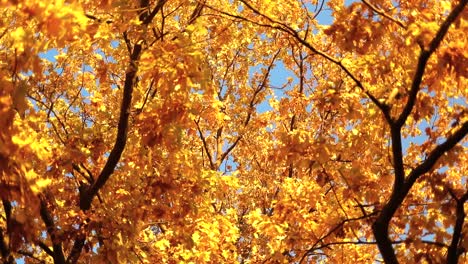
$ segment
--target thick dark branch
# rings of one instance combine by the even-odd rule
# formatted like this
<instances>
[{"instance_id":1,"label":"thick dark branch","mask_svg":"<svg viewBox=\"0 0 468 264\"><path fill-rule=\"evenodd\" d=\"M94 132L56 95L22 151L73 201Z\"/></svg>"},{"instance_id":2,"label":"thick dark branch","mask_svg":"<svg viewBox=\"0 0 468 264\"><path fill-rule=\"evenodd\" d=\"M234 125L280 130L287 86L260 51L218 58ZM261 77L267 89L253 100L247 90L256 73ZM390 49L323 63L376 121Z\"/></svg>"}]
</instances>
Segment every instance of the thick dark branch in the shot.
<instances>
[{"instance_id":1,"label":"thick dark branch","mask_svg":"<svg viewBox=\"0 0 468 264\"><path fill-rule=\"evenodd\" d=\"M433 149L424 162L411 171L405 184L405 188L406 194L412 186L420 176L430 171L435 164L439 159L440 157L449 151L468 134L468 121L463 123L461 127L450 136L448 137L446 141L439 145L434 149Z\"/></svg>"},{"instance_id":2,"label":"thick dark branch","mask_svg":"<svg viewBox=\"0 0 468 264\"><path fill-rule=\"evenodd\" d=\"M4 236L4 231L7 231L0 228L0 251L2 258L3 259L5 263L13 263L13 257L9 254L11 254L9 246L8 246ZM10 202L6 199L2 199L5 215L5 221L7 224L7 230L8 228L8 224L10 220L12 207Z\"/></svg>"},{"instance_id":3,"label":"thick dark branch","mask_svg":"<svg viewBox=\"0 0 468 264\"><path fill-rule=\"evenodd\" d=\"M401 144L401 128L405 123L413 108L416 102L416 98L422 81L427 62L432 53L437 49L452 23L463 10L468 0L462 0L452 11L442 25L437 33L435 38L430 42L428 50L422 50L419 57L416 71L409 94L409 98L402 112L396 121L387 118L391 127L392 139L392 146L395 175L395 182L392 194L389 201L385 205L372 227L375 238L378 243L379 250L385 262L393 264L399 263L389 238L389 224L393 216L404 200L413 185L420 176L431 170L439 158L454 147L468 132L468 121L462 127L449 137L446 141L435 148L424 162L411 171L406 180L404 174Z\"/></svg>"},{"instance_id":4,"label":"thick dark branch","mask_svg":"<svg viewBox=\"0 0 468 264\"><path fill-rule=\"evenodd\" d=\"M10 251L8 245L7 245L3 235L4 231L1 227L0 230L0 251L2 258L2 259L6 261L6 260L10 259Z\"/></svg>"},{"instance_id":5,"label":"thick dark branch","mask_svg":"<svg viewBox=\"0 0 468 264\"><path fill-rule=\"evenodd\" d=\"M124 86L123 97L121 105L116 141L105 165L97 179L91 186L83 186L80 189L80 209L86 211L90 209L92 201L97 194L99 190L103 187L114 171L116 166L120 159L126 144L128 131L129 118L131 111L131 105L133 89L136 79L136 75L138 68L138 63L142 50L142 44L140 43L135 45L131 56L131 60L126 74ZM85 241L85 238L79 237L75 242L71 252L68 258L68 263L75 263L78 259Z\"/></svg>"},{"instance_id":6,"label":"thick dark branch","mask_svg":"<svg viewBox=\"0 0 468 264\"><path fill-rule=\"evenodd\" d=\"M129 64L125 76L124 86L117 131L116 140L104 167L95 182L90 186L82 186L80 189L80 209L86 211L90 209L92 201L99 191L105 184L113 173L121 157L126 145L128 134L129 119L131 111L131 106L133 91L137 78L138 64L143 48L144 41L138 40L131 51ZM143 22L143 26L147 26L162 7L166 0L159 0L155 8L151 13L147 12L149 5L149 0L141 0L141 7L143 11L139 15L139 19ZM78 260L86 240L86 236L78 236L75 241L67 260L67 263L76 263ZM124 36L127 42L128 38Z\"/></svg>"},{"instance_id":7,"label":"thick dark branch","mask_svg":"<svg viewBox=\"0 0 468 264\"><path fill-rule=\"evenodd\" d=\"M83 247L85 243L86 239L84 236L79 236L75 241L68 257L66 263L69 264L73 264L77 263Z\"/></svg>"},{"instance_id":8,"label":"thick dark branch","mask_svg":"<svg viewBox=\"0 0 468 264\"><path fill-rule=\"evenodd\" d=\"M129 118L131 111L131 105L133 89L136 82L138 67L138 62L143 49L143 43L140 39L135 45L130 56L130 62L125 77L124 88L117 131L117 137L115 143L107 161L96 181L89 188L85 188L86 192L81 195L82 199L80 199L80 208L85 211L90 209L91 203L98 191L102 188L114 171L116 166L119 161L125 147L127 138ZM142 21L145 26L150 23L155 14L161 9L166 0L160 0L152 13L148 14L148 12L144 11L140 14L140 21ZM141 0L142 8L145 9L149 7L149 1L145 0Z\"/></svg>"},{"instance_id":9,"label":"thick dark branch","mask_svg":"<svg viewBox=\"0 0 468 264\"><path fill-rule=\"evenodd\" d=\"M398 192L403 187L405 176L403 158L402 140L401 136L401 132L400 128L393 124L392 123L391 127L391 135L392 151L393 165L395 177L395 181L393 187L393 193Z\"/></svg>"},{"instance_id":10,"label":"thick dark branch","mask_svg":"<svg viewBox=\"0 0 468 264\"><path fill-rule=\"evenodd\" d=\"M7 200L6 199L2 199L2 202L4 209L6 221L7 223L11 217L11 213L12 209L11 203Z\"/></svg>"},{"instance_id":11,"label":"thick dark branch","mask_svg":"<svg viewBox=\"0 0 468 264\"><path fill-rule=\"evenodd\" d=\"M39 247L50 256L53 257L54 253L44 242L40 241L36 242Z\"/></svg>"},{"instance_id":12,"label":"thick dark branch","mask_svg":"<svg viewBox=\"0 0 468 264\"><path fill-rule=\"evenodd\" d=\"M463 251L459 250L459 243L462 237L463 226L466 215L464 209L464 205L468 198L468 191L459 199L455 197L456 203L456 219L452 237L452 240L447 253L447 259L446 263L451 264L457 264L458 262L459 256L461 252L468 250L467 248L463 249Z\"/></svg>"},{"instance_id":13,"label":"thick dark branch","mask_svg":"<svg viewBox=\"0 0 468 264\"><path fill-rule=\"evenodd\" d=\"M386 263L398 263L395 253L390 240L388 230L391 219L404 200L413 185L420 176L430 171L440 157L450 150L468 134L468 122L466 122L443 143L437 146L429 155L425 161L410 172L405 182L398 187L395 182L394 189L389 201L385 205L380 214L373 225L373 230L376 241L378 241L378 245L380 252ZM397 169L394 164L395 174ZM395 125L391 127L395 130Z\"/></svg>"},{"instance_id":14,"label":"thick dark branch","mask_svg":"<svg viewBox=\"0 0 468 264\"><path fill-rule=\"evenodd\" d=\"M122 101L121 105L119 121L117 131L117 138L106 163L100 174L94 184L89 188L84 197L80 202L80 208L85 211L90 209L92 200L97 194L98 190L102 188L114 171L116 166L119 161L125 147L127 139L128 127L133 90L136 78L136 75L138 68L137 62L141 54L142 48L142 44L136 44L133 50L129 67L126 74Z\"/></svg>"},{"instance_id":15,"label":"thick dark branch","mask_svg":"<svg viewBox=\"0 0 468 264\"><path fill-rule=\"evenodd\" d=\"M65 258L63 253L62 244L59 240L56 233L57 231L52 217L47 207L46 197L40 197L40 212L41 218L45 224L46 226L47 232L49 236L52 243L53 253L52 258L53 256L54 262L56 264L65 264Z\"/></svg>"},{"instance_id":16,"label":"thick dark branch","mask_svg":"<svg viewBox=\"0 0 468 264\"><path fill-rule=\"evenodd\" d=\"M423 49L419 56L417 67L412 83L409 93L408 100L401 114L395 123L400 127L404 125L414 106L416 102L417 95L420 89L420 86L423 78L427 63L430 57L435 51L439 46L449 29L452 24L463 11L468 1L468 0L461 0L455 8L451 12L441 26L433 40L430 43L428 49Z\"/></svg>"},{"instance_id":17,"label":"thick dark branch","mask_svg":"<svg viewBox=\"0 0 468 264\"><path fill-rule=\"evenodd\" d=\"M167 1L168 0L159 0L156 5L155 7L149 15L144 18L143 23L143 24L147 25L147 24L151 23L151 22L156 15L162 8Z\"/></svg>"}]
</instances>

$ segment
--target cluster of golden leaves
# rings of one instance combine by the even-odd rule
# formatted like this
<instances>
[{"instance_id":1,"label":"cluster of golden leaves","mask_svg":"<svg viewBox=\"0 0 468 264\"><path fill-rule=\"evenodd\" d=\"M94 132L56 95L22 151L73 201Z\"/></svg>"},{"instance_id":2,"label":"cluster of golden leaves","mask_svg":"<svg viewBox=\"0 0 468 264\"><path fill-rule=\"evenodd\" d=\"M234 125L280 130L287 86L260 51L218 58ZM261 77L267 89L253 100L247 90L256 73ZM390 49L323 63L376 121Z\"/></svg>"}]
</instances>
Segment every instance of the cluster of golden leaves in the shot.
<instances>
[{"instance_id":1,"label":"cluster of golden leaves","mask_svg":"<svg viewBox=\"0 0 468 264\"><path fill-rule=\"evenodd\" d=\"M390 1L380 0L345 1L341 0L142 0L136 1L85 0L0 0L0 199L0 259L9 264L22 257L26 263L224 263L368 263L383 259L387 263L468 261L468 230L465 221L465 204L468 199L468 114L467 1L431 0ZM323 23L324 16L332 20L331 24Z\"/></svg>"}]
</instances>

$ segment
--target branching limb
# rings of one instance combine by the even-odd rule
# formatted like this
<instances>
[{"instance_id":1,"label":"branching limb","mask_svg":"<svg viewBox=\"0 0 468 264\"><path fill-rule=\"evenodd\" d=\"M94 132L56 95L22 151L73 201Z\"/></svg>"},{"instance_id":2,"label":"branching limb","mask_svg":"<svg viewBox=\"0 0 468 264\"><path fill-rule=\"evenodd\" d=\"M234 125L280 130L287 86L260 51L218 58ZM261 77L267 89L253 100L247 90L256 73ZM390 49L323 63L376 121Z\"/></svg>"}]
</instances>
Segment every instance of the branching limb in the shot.
<instances>
[{"instance_id":1,"label":"branching limb","mask_svg":"<svg viewBox=\"0 0 468 264\"><path fill-rule=\"evenodd\" d=\"M374 236L378 242L379 249L386 263L398 263L395 253L388 235L389 224L393 216L400 206L414 184L419 177L431 170L440 157L449 151L468 134L468 121L467 121L443 143L439 145L429 154L427 159L413 170L410 173L407 178L401 186L397 188L395 187L389 200L383 208L379 216L373 225ZM395 174L398 168L394 166L395 170Z\"/></svg>"},{"instance_id":2,"label":"branching limb","mask_svg":"<svg viewBox=\"0 0 468 264\"><path fill-rule=\"evenodd\" d=\"M409 191L409 190L419 177L426 173L430 171L442 155L446 154L449 151L468 134L468 121L464 122L458 130L457 130L450 136L446 140L446 141L439 145L431 151L428 155L426 160L410 172L407 178L405 185L405 191Z\"/></svg>"},{"instance_id":3,"label":"branching limb","mask_svg":"<svg viewBox=\"0 0 468 264\"><path fill-rule=\"evenodd\" d=\"M413 108L416 102L417 95L420 89L420 87L426 67L428 61L430 57L440 45L443 39L447 33L450 27L461 13L462 13L468 1L468 0L461 0L450 13L442 24L433 40L430 43L428 48L421 50L418 60L417 68L414 76L412 82L411 88L410 88L408 100L402 112L396 121L397 126L401 128L405 123Z\"/></svg>"},{"instance_id":4,"label":"branching limb","mask_svg":"<svg viewBox=\"0 0 468 264\"><path fill-rule=\"evenodd\" d=\"M143 24L147 25L151 23L154 18L159 12L163 7L167 0L159 0L156 5L155 7L148 16L144 17L145 16L140 17L140 20L143 21Z\"/></svg>"},{"instance_id":5,"label":"branching limb","mask_svg":"<svg viewBox=\"0 0 468 264\"><path fill-rule=\"evenodd\" d=\"M262 81L257 87L255 90L253 95L249 103L249 107L247 115L245 120L243 124L245 128L248 124L249 124L253 110L256 104L257 104L256 99L258 94L266 88L266 85L270 74L276 60L281 51L281 49L279 49L273 56L273 57L268 67L266 72L263 77ZM240 141L244 135L240 134L236 139L224 152L217 161L217 166L219 166L227 157L230 153Z\"/></svg>"},{"instance_id":6,"label":"branching limb","mask_svg":"<svg viewBox=\"0 0 468 264\"><path fill-rule=\"evenodd\" d=\"M124 88L117 131L117 137L106 163L100 174L94 183L87 190L80 202L80 208L84 211L89 210L92 200L97 195L98 190L102 188L114 171L116 166L119 161L125 147L127 139L129 120L133 89L137 78L138 64L143 48L143 43L139 42L134 45L130 58L130 62L125 77ZM143 22L144 27L145 26L152 21L147 19L146 12L143 11L139 18ZM158 4L164 3L166 1L160 0ZM148 3L150 2L142 0L142 2L150 4ZM141 8L146 8L149 6L144 6ZM157 6L159 11L161 7L162 7Z\"/></svg>"},{"instance_id":7,"label":"branching limb","mask_svg":"<svg viewBox=\"0 0 468 264\"><path fill-rule=\"evenodd\" d=\"M129 119L131 112L131 105L134 86L137 81L138 64L143 48L144 42L138 41L131 51L129 64L125 76L124 86L117 131L117 136L115 142L104 167L98 177L92 185L80 187L80 210L85 211L90 210L92 201L96 197L98 192L105 184L113 173L124 151L127 140L129 125ZM152 12L147 12L151 3L147 0L140 0L141 8L139 17L143 27L147 27L167 0L159 0ZM67 260L67 263L76 263L78 260L87 237L80 235L75 241Z\"/></svg>"},{"instance_id":8,"label":"branching limb","mask_svg":"<svg viewBox=\"0 0 468 264\"><path fill-rule=\"evenodd\" d=\"M343 220L339 223L333 228L331 229L324 235L313 244L303 255L299 262L300 264L304 261L306 257L312 255L312 252L320 248L321 248L325 247L322 245L330 245L330 243L325 243L324 240L335 232L343 227L346 223L354 221L358 221L361 220L366 219L376 214L377 213L372 213L364 216L353 218L348 218Z\"/></svg>"},{"instance_id":9,"label":"branching limb","mask_svg":"<svg viewBox=\"0 0 468 264\"><path fill-rule=\"evenodd\" d=\"M43 195L40 198L40 214L42 219L46 226L47 232L49 236L52 243L53 252L48 252L53 254L52 256L55 264L64 264L66 263L63 251L62 244L57 236L57 230L53 218L50 213L48 207L46 199Z\"/></svg>"},{"instance_id":10,"label":"branching limb","mask_svg":"<svg viewBox=\"0 0 468 264\"><path fill-rule=\"evenodd\" d=\"M453 192L450 192L452 196L456 202L456 216L455 225L453 229L452 241L448 249L447 255L447 259L446 263L451 264L457 264L459 259L460 253L466 252L468 249L465 248L461 249L459 248L459 244L462 238L463 225L465 220L466 214L464 210L464 205L468 200L468 192L467 190L461 198L457 198Z\"/></svg>"},{"instance_id":11,"label":"branching limb","mask_svg":"<svg viewBox=\"0 0 468 264\"><path fill-rule=\"evenodd\" d=\"M353 81L360 90L364 92L369 99L381 110L385 117L387 121L391 122L392 120L390 113L390 107L386 104L381 102L365 88L362 82L343 64L341 60L337 59L325 52L320 50L315 47L310 43L300 36L298 32L283 22L277 21L267 16L256 9L251 5L245 1L241 0L244 5L258 15L266 19L271 24L262 23L248 19L244 17L232 14L227 13L212 7L207 7L227 16L239 19L248 22L252 23L259 26L266 27L274 29L279 30L286 33L291 36L308 49L313 53L318 55L336 65L344 71Z\"/></svg>"},{"instance_id":12,"label":"branching limb","mask_svg":"<svg viewBox=\"0 0 468 264\"><path fill-rule=\"evenodd\" d=\"M448 30L450 26L462 12L467 4L468 0L461 0L450 13L438 31L435 37L431 42L427 50L422 50L419 57L416 71L409 94L409 99L399 117L395 120L390 119L391 134L392 138L392 147L395 175L395 181L393 190L390 199L385 205L372 227L381 254L385 262L393 264L399 263L389 237L389 225L393 216L404 200L413 185L420 176L431 170L440 157L450 150L468 134L468 122L465 123L443 143L439 145L429 154L427 159L413 170L410 173L405 181L405 174L403 166L403 157L401 137L401 130L412 110L416 102L416 98L422 81L427 62L432 53L437 49Z\"/></svg>"}]
</instances>

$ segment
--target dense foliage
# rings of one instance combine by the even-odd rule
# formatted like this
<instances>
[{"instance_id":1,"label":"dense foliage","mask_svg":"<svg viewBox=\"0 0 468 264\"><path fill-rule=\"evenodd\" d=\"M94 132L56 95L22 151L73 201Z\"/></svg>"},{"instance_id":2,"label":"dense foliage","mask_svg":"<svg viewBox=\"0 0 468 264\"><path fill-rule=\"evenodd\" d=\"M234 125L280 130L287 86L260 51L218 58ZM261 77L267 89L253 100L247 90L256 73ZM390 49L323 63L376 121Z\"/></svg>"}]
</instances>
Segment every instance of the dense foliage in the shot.
<instances>
[{"instance_id":1,"label":"dense foliage","mask_svg":"<svg viewBox=\"0 0 468 264\"><path fill-rule=\"evenodd\" d=\"M465 218L468 195L468 105L467 0L307 0L93 0L0 0L0 199L0 252L3 263L14 263L22 258L26 263L314 263L323 261L329 263L442 263L468 262L468 230Z\"/></svg>"}]
</instances>

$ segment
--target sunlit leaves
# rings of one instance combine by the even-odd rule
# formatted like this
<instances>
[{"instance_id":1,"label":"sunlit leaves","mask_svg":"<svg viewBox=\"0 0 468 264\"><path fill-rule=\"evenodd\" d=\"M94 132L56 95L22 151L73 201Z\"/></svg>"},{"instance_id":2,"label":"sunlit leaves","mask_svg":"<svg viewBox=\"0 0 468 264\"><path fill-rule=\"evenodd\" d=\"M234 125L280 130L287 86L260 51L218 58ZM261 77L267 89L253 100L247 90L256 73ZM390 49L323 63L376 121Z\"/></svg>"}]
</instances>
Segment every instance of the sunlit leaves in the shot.
<instances>
[{"instance_id":1,"label":"sunlit leaves","mask_svg":"<svg viewBox=\"0 0 468 264\"><path fill-rule=\"evenodd\" d=\"M466 14L455 19L427 61L418 59L427 51L448 15L458 4L451 1L325 1L163 1L26 1L0 1L4 10L0 24L0 128L0 226L2 255L51 262L63 257L73 263L213 263L376 262L383 256L377 247L372 225L393 196L408 187L391 218L388 238L400 261L443 262L461 214L457 210L466 198L466 138L460 137L439 155L442 143L466 130ZM458 246L466 250L465 225ZM403 174L403 186L396 186L395 175ZM425 68L417 73L418 61ZM407 177L425 171L412 180Z\"/></svg>"}]
</instances>

